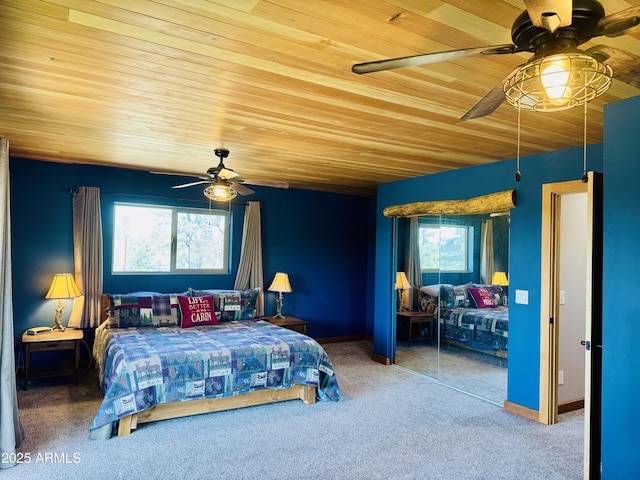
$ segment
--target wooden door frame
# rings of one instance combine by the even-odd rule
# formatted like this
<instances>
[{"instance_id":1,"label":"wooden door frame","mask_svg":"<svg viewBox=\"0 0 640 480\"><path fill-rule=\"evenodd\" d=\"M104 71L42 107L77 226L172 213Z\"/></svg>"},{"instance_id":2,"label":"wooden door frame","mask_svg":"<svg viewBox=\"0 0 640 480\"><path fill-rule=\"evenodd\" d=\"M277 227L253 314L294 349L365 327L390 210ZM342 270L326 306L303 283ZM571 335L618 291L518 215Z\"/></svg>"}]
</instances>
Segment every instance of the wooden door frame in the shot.
<instances>
[{"instance_id":1,"label":"wooden door frame","mask_svg":"<svg viewBox=\"0 0 640 480\"><path fill-rule=\"evenodd\" d=\"M561 203L560 199L563 194L588 193L588 183L584 183L580 180L570 181L546 184L542 185L542 233L541 256L540 355L539 422L545 424L555 424L558 419L557 377L558 373L557 361L558 357L558 322L551 320L558 318L559 293L558 262L557 254L559 246L559 231ZM589 182L593 179L590 171Z\"/></svg>"},{"instance_id":2,"label":"wooden door frame","mask_svg":"<svg viewBox=\"0 0 640 480\"><path fill-rule=\"evenodd\" d=\"M602 271L603 259L602 240L603 234L602 173L589 172L587 184L577 180L543 185L542 215L541 286L540 333L540 386L539 421L544 424L557 423L557 388L558 323L549 319L558 318L559 301L558 254L561 195L586 192L588 196L587 219L587 266L586 293L585 342L591 342L591 348L585 347L584 459L584 480L600 480L601 450L601 417L602 361Z\"/></svg>"}]
</instances>

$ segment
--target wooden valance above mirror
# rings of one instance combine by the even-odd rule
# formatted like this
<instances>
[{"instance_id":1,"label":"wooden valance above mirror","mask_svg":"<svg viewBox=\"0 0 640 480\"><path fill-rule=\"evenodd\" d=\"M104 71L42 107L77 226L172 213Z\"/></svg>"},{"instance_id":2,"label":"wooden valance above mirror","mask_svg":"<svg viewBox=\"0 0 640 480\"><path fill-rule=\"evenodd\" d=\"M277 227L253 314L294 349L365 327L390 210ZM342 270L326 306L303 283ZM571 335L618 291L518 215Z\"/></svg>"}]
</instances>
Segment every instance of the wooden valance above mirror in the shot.
<instances>
[{"instance_id":1,"label":"wooden valance above mirror","mask_svg":"<svg viewBox=\"0 0 640 480\"><path fill-rule=\"evenodd\" d=\"M389 217L409 217L423 215L453 215L489 213L507 210L516 206L516 190L508 190L461 200L426 201L386 207L383 211L384 216Z\"/></svg>"}]
</instances>

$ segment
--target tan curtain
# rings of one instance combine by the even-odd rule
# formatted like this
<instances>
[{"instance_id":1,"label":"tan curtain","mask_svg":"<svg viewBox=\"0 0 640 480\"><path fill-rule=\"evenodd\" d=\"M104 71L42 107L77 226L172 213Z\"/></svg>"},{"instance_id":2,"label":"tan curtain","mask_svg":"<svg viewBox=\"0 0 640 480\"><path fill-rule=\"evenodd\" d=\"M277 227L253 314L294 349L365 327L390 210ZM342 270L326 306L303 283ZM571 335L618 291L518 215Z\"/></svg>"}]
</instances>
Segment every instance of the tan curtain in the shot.
<instances>
[{"instance_id":1,"label":"tan curtain","mask_svg":"<svg viewBox=\"0 0 640 480\"><path fill-rule=\"evenodd\" d=\"M74 305L69 321L69 327L78 328L94 328L98 326L101 320L103 276L103 245L100 198L100 189L96 187L78 187L73 195L73 227L74 251L75 281L84 296L75 300Z\"/></svg>"},{"instance_id":2,"label":"tan curtain","mask_svg":"<svg viewBox=\"0 0 640 480\"><path fill-rule=\"evenodd\" d=\"M261 288L257 301L256 307L258 316L263 316L264 312L264 291L261 236L261 223L260 202L253 201L248 203L245 213L243 231L240 261L234 287L234 289L243 290L250 288Z\"/></svg>"},{"instance_id":3,"label":"tan curtain","mask_svg":"<svg viewBox=\"0 0 640 480\"><path fill-rule=\"evenodd\" d=\"M493 230L493 220L488 219L482 223L481 232L480 272L480 280L482 283L489 284L491 283L494 271L494 253Z\"/></svg>"},{"instance_id":4,"label":"tan curtain","mask_svg":"<svg viewBox=\"0 0 640 480\"><path fill-rule=\"evenodd\" d=\"M422 275L420 263L418 228L419 229L418 217L411 217L409 229L408 242L405 259L405 271L408 280L411 286L407 291L406 295L408 295L407 302L409 309L414 310L418 308L418 291L422 285Z\"/></svg>"},{"instance_id":5,"label":"tan curtain","mask_svg":"<svg viewBox=\"0 0 640 480\"><path fill-rule=\"evenodd\" d=\"M15 451L24 438L24 431L19 418L17 401L13 317L12 294L10 207L9 143L7 139L0 137L0 285L0 424L0 454L2 458L0 468L7 468L15 465Z\"/></svg>"}]
</instances>

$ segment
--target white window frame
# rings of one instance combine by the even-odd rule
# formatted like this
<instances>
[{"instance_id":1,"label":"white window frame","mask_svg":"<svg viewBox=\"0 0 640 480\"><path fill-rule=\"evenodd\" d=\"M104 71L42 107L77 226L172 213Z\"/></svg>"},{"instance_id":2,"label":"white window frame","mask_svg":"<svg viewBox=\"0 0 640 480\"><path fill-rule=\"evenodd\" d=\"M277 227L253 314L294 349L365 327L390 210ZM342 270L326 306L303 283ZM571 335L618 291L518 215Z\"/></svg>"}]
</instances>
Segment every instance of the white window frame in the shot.
<instances>
[{"instance_id":1,"label":"white window frame","mask_svg":"<svg viewBox=\"0 0 640 480\"><path fill-rule=\"evenodd\" d=\"M440 265L436 268L423 268L421 264L421 271L424 273L434 273L438 272L445 273L473 273L473 251L474 227L470 225L446 225L426 224L422 224L417 228L422 229L439 229L443 227L450 228L465 229L465 247L466 251L465 260L465 269L442 269Z\"/></svg>"},{"instance_id":2,"label":"white window frame","mask_svg":"<svg viewBox=\"0 0 640 480\"><path fill-rule=\"evenodd\" d=\"M148 204L142 204L126 202L114 202L113 233L112 270L112 275L132 275L183 274L229 274L229 254L230 232L231 228L230 221L230 212L225 210L195 208ZM118 234L118 225L116 224L117 206L122 206L155 209L161 209L171 211L171 236L169 253L170 255L170 265L169 270L153 271L141 271L115 270L115 257L114 259L116 238ZM223 264L221 268L193 269L180 269L176 267L177 255L178 215L182 213L195 213L201 215L211 215L223 218L225 228L223 236Z\"/></svg>"}]
</instances>

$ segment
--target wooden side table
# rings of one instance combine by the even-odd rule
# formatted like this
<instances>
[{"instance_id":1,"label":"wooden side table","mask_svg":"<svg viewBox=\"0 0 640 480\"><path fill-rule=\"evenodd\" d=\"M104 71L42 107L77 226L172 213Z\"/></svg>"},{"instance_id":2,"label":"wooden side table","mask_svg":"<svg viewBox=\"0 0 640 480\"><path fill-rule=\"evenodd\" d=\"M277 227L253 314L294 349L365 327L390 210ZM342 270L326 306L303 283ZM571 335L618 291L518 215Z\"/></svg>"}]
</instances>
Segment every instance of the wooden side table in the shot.
<instances>
[{"instance_id":1,"label":"wooden side table","mask_svg":"<svg viewBox=\"0 0 640 480\"><path fill-rule=\"evenodd\" d=\"M24 347L25 358L24 375L24 382L23 389L27 391L29 379L69 376L73 375L75 384L78 385L78 380L80 356L80 344L83 338L83 331L79 329L73 329L67 328L64 332L60 331L55 331L48 333L33 335L29 335L26 331L22 337L22 343ZM54 362L47 365L36 364L36 372L32 372L32 361L31 357L33 352L56 351L61 351L64 350L74 350L74 362Z\"/></svg>"},{"instance_id":2,"label":"wooden side table","mask_svg":"<svg viewBox=\"0 0 640 480\"><path fill-rule=\"evenodd\" d=\"M270 316L266 317L261 318L266 321L275 325L283 327L307 335L307 326L308 322L291 316L287 316L281 319Z\"/></svg>"},{"instance_id":3,"label":"wooden side table","mask_svg":"<svg viewBox=\"0 0 640 480\"><path fill-rule=\"evenodd\" d=\"M421 311L397 311L397 323L403 322L406 324L408 332L408 346L411 347L412 339L413 325L427 323L429 324L429 339L433 342L435 335L435 315L432 313L428 313Z\"/></svg>"}]
</instances>

